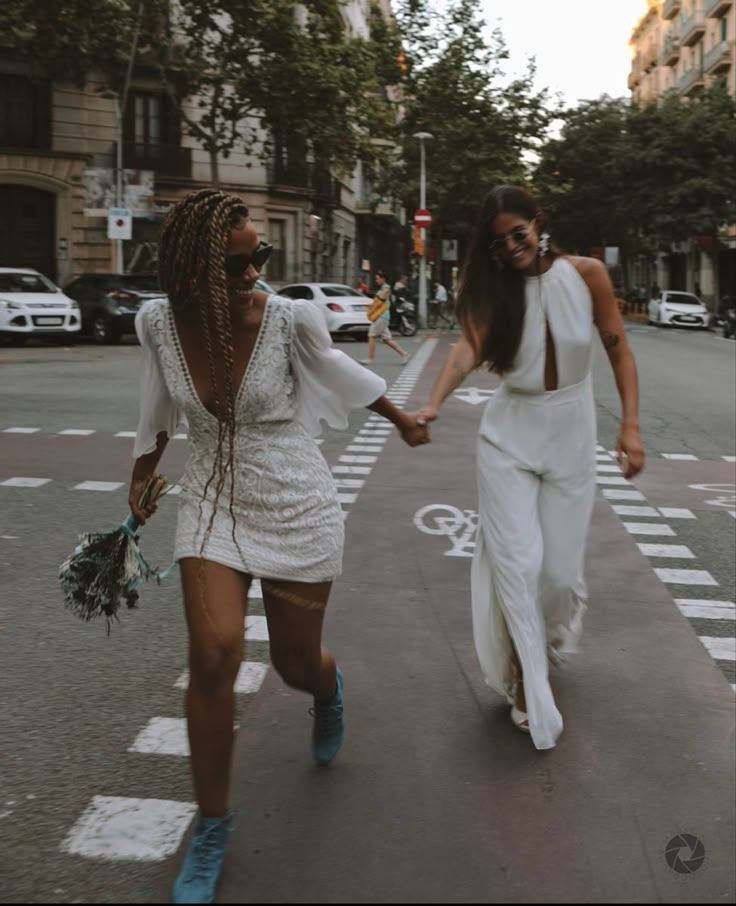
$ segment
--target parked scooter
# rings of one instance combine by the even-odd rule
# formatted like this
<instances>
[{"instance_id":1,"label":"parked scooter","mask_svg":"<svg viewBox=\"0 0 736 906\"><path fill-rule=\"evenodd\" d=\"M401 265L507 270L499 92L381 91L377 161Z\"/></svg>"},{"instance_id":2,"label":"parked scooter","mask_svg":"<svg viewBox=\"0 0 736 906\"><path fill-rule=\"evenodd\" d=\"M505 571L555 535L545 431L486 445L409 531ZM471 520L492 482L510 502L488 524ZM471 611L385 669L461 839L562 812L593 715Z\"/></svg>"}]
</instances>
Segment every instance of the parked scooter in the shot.
<instances>
[{"instance_id":1,"label":"parked scooter","mask_svg":"<svg viewBox=\"0 0 736 906\"><path fill-rule=\"evenodd\" d=\"M727 339L732 338L736 338L736 307L732 307L723 311L723 318L722 331L723 337Z\"/></svg>"},{"instance_id":2,"label":"parked scooter","mask_svg":"<svg viewBox=\"0 0 736 906\"><path fill-rule=\"evenodd\" d=\"M395 316L395 327L402 336L409 337L415 335L418 329L417 308L415 301L409 295L405 295L402 299L398 300L397 304L392 308Z\"/></svg>"}]
</instances>

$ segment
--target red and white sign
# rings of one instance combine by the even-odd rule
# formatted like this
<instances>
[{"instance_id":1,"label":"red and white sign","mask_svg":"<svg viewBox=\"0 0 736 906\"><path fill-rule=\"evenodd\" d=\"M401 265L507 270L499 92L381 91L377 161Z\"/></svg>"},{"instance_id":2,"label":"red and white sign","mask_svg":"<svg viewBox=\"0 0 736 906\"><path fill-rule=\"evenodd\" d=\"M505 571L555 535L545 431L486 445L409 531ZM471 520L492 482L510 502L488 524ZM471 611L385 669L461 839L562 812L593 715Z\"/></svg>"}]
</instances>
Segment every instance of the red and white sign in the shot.
<instances>
[{"instance_id":1,"label":"red and white sign","mask_svg":"<svg viewBox=\"0 0 736 906\"><path fill-rule=\"evenodd\" d=\"M431 225L432 219L431 211L427 209L416 209L414 217L414 225L421 227L426 227Z\"/></svg>"}]
</instances>

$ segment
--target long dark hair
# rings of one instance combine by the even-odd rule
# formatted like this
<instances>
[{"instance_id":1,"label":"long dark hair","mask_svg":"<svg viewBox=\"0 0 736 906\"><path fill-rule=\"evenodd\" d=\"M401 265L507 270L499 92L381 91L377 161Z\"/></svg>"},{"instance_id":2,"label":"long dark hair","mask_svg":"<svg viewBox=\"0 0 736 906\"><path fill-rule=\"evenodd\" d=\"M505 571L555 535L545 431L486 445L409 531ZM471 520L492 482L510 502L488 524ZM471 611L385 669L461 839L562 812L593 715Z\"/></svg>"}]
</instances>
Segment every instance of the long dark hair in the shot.
<instances>
[{"instance_id":1,"label":"long dark hair","mask_svg":"<svg viewBox=\"0 0 736 906\"><path fill-rule=\"evenodd\" d=\"M543 215L534 198L525 190L514 186L502 185L491 190L485 197L461 276L456 306L458 318L475 351L477 364L486 363L490 371L502 374L512 368L521 340L526 307L525 294L525 275L493 255L489 247L494 238L493 224L499 214L510 213L541 224ZM561 253L550 246L548 254L555 258Z\"/></svg>"}]
</instances>

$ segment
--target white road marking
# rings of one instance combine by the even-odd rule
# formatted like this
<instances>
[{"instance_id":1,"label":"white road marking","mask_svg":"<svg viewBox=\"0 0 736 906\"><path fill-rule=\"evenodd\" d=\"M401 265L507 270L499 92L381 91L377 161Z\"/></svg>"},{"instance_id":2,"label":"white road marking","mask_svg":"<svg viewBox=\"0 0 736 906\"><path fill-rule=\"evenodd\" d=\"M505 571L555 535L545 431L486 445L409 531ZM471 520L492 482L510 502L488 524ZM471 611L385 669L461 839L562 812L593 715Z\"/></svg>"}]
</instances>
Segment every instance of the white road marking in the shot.
<instances>
[{"instance_id":1,"label":"white road marking","mask_svg":"<svg viewBox=\"0 0 736 906\"><path fill-rule=\"evenodd\" d=\"M259 578L253 578L249 589L248 596L248 600L254 599L257 600L262 600L262 590L261 583Z\"/></svg>"},{"instance_id":2,"label":"white road marking","mask_svg":"<svg viewBox=\"0 0 736 906\"><path fill-rule=\"evenodd\" d=\"M662 516L669 519L695 519L696 517L689 508L680 508L660 507L659 511Z\"/></svg>"},{"instance_id":3,"label":"white road marking","mask_svg":"<svg viewBox=\"0 0 736 906\"><path fill-rule=\"evenodd\" d=\"M185 718L154 717L150 719L147 725L138 735L127 751L144 754L171 755L185 757L189 757L190 751L187 733L187 724Z\"/></svg>"},{"instance_id":4,"label":"white road marking","mask_svg":"<svg viewBox=\"0 0 736 906\"><path fill-rule=\"evenodd\" d=\"M268 631L267 620L265 616L257 615L247 615L245 622L245 639L251 641L269 641L269 635Z\"/></svg>"},{"instance_id":5,"label":"white road marking","mask_svg":"<svg viewBox=\"0 0 736 906\"><path fill-rule=\"evenodd\" d=\"M365 456L343 455L339 457L339 462L344 463L374 463L378 460L376 456Z\"/></svg>"},{"instance_id":6,"label":"white road marking","mask_svg":"<svg viewBox=\"0 0 736 906\"><path fill-rule=\"evenodd\" d=\"M698 457L692 454L674 453L665 453L661 454L663 458L671 460L690 461L698 461Z\"/></svg>"},{"instance_id":7,"label":"white road marking","mask_svg":"<svg viewBox=\"0 0 736 906\"><path fill-rule=\"evenodd\" d=\"M361 466L356 466L334 465L331 470L333 474L361 474L368 475L372 471L369 467Z\"/></svg>"},{"instance_id":8,"label":"white road marking","mask_svg":"<svg viewBox=\"0 0 736 906\"><path fill-rule=\"evenodd\" d=\"M722 456L722 459L727 462L734 463L736 463L736 456L733 456L730 455L726 456Z\"/></svg>"},{"instance_id":9,"label":"white road marking","mask_svg":"<svg viewBox=\"0 0 736 906\"><path fill-rule=\"evenodd\" d=\"M88 429L67 429L57 432L58 435L79 436L86 436L94 434L96 430Z\"/></svg>"},{"instance_id":10,"label":"white road marking","mask_svg":"<svg viewBox=\"0 0 736 906\"><path fill-rule=\"evenodd\" d=\"M719 584L709 572L704 570L661 568L654 568L654 571L663 583L669 584L690 585L717 586Z\"/></svg>"},{"instance_id":11,"label":"white road marking","mask_svg":"<svg viewBox=\"0 0 736 906\"><path fill-rule=\"evenodd\" d=\"M621 476L614 476L596 475L595 480L597 484L624 485L630 485L631 483L629 480Z\"/></svg>"},{"instance_id":12,"label":"white road marking","mask_svg":"<svg viewBox=\"0 0 736 906\"><path fill-rule=\"evenodd\" d=\"M349 493L342 493L338 492L337 496L339 503L349 504L353 504L357 499L358 495Z\"/></svg>"},{"instance_id":13,"label":"white road marking","mask_svg":"<svg viewBox=\"0 0 736 906\"><path fill-rule=\"evenodd\" d=\"M658 523L630 522L624 522L623 525L631 534L659 536L673 536L676 534L671 527L665 524Z\"/></svg>"},{"instance_id":14,"label":"white road marking","mask_svg":"<svg viewBox=\"0 0 736 906\"><path fill-rule=\"evenodd\" d=\"M125 797L96 796L72 828L60 847L63 851L73 855L96 859L152 862L164 860L176 852L198 806L193 803L156 799L145 799Z\"/></svg>"},{"instance_id":15,"label":"white road marking","mask_svg":"<svg viewBox=\"0 0 736 906\"><path fill-rule=\"evenodd\" d=\"M696 559L690 548L684 545L666 544L659 544L637 543L642 554L646 556L653 557L687 559Z\"/></svg>"},{"instance_id":16,"label":"white road marking","mask_svg":"<svg viewBox=\"0 0 736 906\"><path fill-rule=\"evenodd\" d=\"M365 481L361 479L353 479L339 478L334 480L336 487L341 488L359 488L364 487Z\"/></svg>"},{"instance_id":17,"label":"white road marking","mask_svg":"<svg viewBox=\"0 0 736 906\"><path fill-rule=\"evenodd\" d=\"M258 691L265 677L269 665L264 663L256 662L243 661L240 666L234 689L236 694L250 694ZM187 669L179 678L175 684L176 688L187 689L189 681L189 673Z\"/></svg>"},{"instance_id":18,"label":"white road marking","mask_svg":"<svg viewBox=\"0 0 736 906\"><path fill-rule=\"evenodd\" d=\"M659 514L656 508L648 506L624 505L612 505L612 508L615 513L621 516L630 516L651 517L658 518Z\"/></svg>"},{"instance_id":19,"label":"white road marking","mask_svg":"<svg viewBox=\"0 0 736 906\"><path fill-rule=\"evenodd\" d=\"M120 431L115 434L114 437L127 438L136 438L136 432L132 431Z\"/></svg>"},{"instance_id":20,"label":"white road marking","mask_svg":"<svg viewBox=\"0 0 736 906\"><path fill-rule=\"evenodd\" d=\"M736 638L699 636L700 640L712 657L718 660L736 661Z\"/></svg>"},{"instance_id":21,"label":"white road marking","mask_svg":"<svg viewBox=\"0 0 736 906\"><path fill-rule=\"evenodd\" d=\"M736 606L733 602L702 599L684 599L678 598L674 601L685 617L700 619L731 620L736 619Z\"/></svg>"},{"instance_id":22,"label":"white road marking","mask_svg":"<svg viewBox=\"0 0 736 906\"><path fill-rule=\"evenodd\" d=\"M615 488L604 488L602 491L604 497L608 499L621 500L639 500L644 501L645 499L644 495L640 492L636 490L627 490Z\"/></svg>"},{"instance_id":23,"label":"white road marking","mask_svg":"<svg viewBox=\"0 0 736 906\"><path fill-rule=\"evenodd\" d=\"M123 482L85 481L73 486L73 489L78 490L100 491L111 492L123 487Z\"/></svg>"},{"instance_id":24,"label":"white road marking","mask_svg":"<svg viewBox=\"0 0 736 906\"><path fill-rule=\"evenodd\" d=\"M596 464L596 470L599 472L605 473L609 472L614 473L621 473L621 468L616 464Z\"/></svg>"},{"instance_id":25,"label":"white road marking","mask_svg":"<svg viewBox=\"0 0 736 906\"><path fill-rule=\"evenodd\" d=\"M28 434L40 432L41 428L29 427L12 427L4 429L3 430L4 433L9 433Z\"/></svg>"},{"instance_id":26,"label":"white road marking","mask_svg":"<svg viewBox=\"0 0 736 906\"><path fill-rule=\"evenodd\" d=\"M45 478L21 477L14 477L0 482L0 485L15 487L39 487L51 481L51 479Z\"/></svg>"}]
</instances>

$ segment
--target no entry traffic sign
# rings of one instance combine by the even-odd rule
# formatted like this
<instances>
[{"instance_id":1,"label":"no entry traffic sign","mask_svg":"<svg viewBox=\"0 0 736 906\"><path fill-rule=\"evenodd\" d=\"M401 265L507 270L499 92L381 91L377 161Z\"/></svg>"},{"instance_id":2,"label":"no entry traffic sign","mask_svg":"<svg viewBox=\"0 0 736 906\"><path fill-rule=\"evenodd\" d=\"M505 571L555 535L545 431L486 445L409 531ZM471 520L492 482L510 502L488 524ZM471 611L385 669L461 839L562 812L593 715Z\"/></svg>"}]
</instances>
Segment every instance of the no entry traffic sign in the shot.
<instances>
[{"instance_id":1,"label":"no entry traffic sign","mask_svg":"<svg viewBox=\"0 0 736 906\"><path fill-rule=\"evenodd\" d=\"M431 211L427 209L416 209L414 217L414 225L421 227L426 227L431 225L432 219Z\"/></svg>"}]
</instances>

